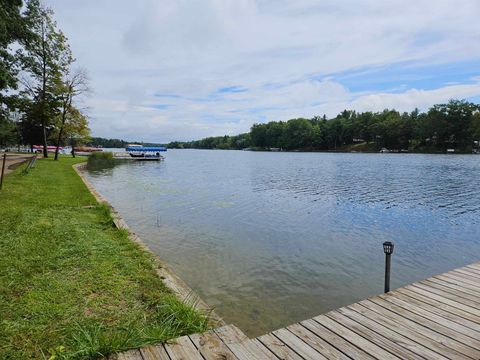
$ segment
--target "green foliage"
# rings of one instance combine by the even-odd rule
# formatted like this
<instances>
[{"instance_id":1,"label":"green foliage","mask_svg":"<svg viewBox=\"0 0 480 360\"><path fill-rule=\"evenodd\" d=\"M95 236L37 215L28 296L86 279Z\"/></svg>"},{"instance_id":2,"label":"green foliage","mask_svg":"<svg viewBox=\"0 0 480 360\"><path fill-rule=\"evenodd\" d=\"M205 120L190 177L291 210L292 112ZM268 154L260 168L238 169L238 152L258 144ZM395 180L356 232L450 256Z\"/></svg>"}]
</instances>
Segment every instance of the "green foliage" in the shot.
<instances>
[{"instance_id":1,"label":"green foliage","mask_svg":"<svg viewBox=\"0 0 480 360\"><path fill-rule=\"evenodd\" d=\"M89 157L89 161L102 160L112 160L113 158L113 154L112 152L104 151L96 151L98 152L93 152Z\"/></svg>"},{"instance_id":2,"label":"green foliage","mask_svg":"<svg viewBox=\"0 0 480 360\"><path fill-rule=\"evenodd\" d=\"M73 99L87 90L87 77L83 71L72 71L71 67L75 60L66 37L58 27L53 17L54 13L39 0L27 0L24 6L21 0L6 1L0 0L0 145L14 142L18 144L42 144L46 147L48 142L58 145L65 144L67 140L81 142L87 140L89 133L87 118L76 107ZM23 71L21 87L17 90L18 74L20 67ZM14 132L10 131L13 113L18 120ZM43 156L47 157L47 152L45 147ZM16 47L15 52L11 47L12 43Z\"/></svg>"},{"instance_id":3,"label":"green foliage","mask_svg":"<svg viewBox=\"0 0 480 360\"><path fill-rule=\"evenodd\" d=\"M0 122L8 116L8 112L13 110L15 102L16 96L5 91L17 89L17 76L19 68L19 63L18 58L10 47L14 42L23 43L28 39L29 35L24 19L21 15L22 0L0 0Z\"/></svg>"},{"instance_id":4,"label":"green foliage","mask_svg":"<svg viewBox=\"0 0 480 360\"><path fill-rule=\"evenodd\" d=\"M53 19L53 11L41 4L40 0L28 0L24 16L25 21L29 30L33 35L26 43L20 54L24 69L29 75L29 81L25 82L22 94L29 100L24 102L24 113L29 122L38 122L42 129L42 143L44 147L44 156L47 157L47 128L52 125L56 116L61 112L62 100L58 90L63 81L63 77L68 71L71 65L75 61L66 38Z\"/></svg>"},{"instance_id":5,"label":"green foliage","mask_svg":"<svg viewBox=\"0 0 480 360\"><path fill-rule=\"evenodd\" d=\"M40 159L27 177L20 170L8 175L0 196L0 251L2 258L0 265L0 359L91 359L100 358L114 352L165 341L178 336L206 330L209 317L194 310L192 304L179 301L166 287L156 273L156 266L153 257L129 239L126 232L111 226L111 214L108 205L98 205L86 187L71 167L78 159L64 158L59 162L47 159Z\"/></svg>"},{"instance_id":6,"label":"green foliage","mask_svg":"<svg viewBox=\"0 0 480 360\"><path fill-rule=\"evenodd\" d=\"M94 152L90 154L88 158L87 167L90 169L98 169L106 167L110 167L114 165L114 161L113 154L112 152L100 151L96 152Z\"/></svg>"},{"instance_id":7,"label":"green foliage","mask_svg":"<svg viewBox=\"0 0 480 360\"><path fill-rule=\"evenodd\" d=\"M17 143L18 136L17 129L14 122L7 118L4 118L0 117L0 147L3 147L15 144Z\"/></svg>"},{"instance_id":8,"label":"green foliage","mask_svg":"<svg viewBox=\"0 0 480 360\"><path fill-rule=\"evenodd\" d=\"M102 146L100 147L109 148L124 148L129 144L125 141L118 139L108 139L96 137L92 137L90 141L86 144L89 146L96 147Z\"/></svg>"},{"instance_id":9,"label":"green foliage","mask_svg":"<svg viewBox=\"0 0 480 360\"><path fill-rule=\"evenodd\" d=\"M208 317L202 316L195 310L193 302L181 302L172 295L165 295L162 299L162 303L156 305L157 315L159 319L152 319L156 325L154 326L147 326L140 328L134 324L126 324L125 328L120 332L113 332L105 326L99 323L90 323L86 325L77 325L74 337L75 348L78 349L74 355L70 357L64 356L59 358L75 358L88 359L101 357L112 352L111 348L117 351L122 351L155 343L158 343L158 339L168 339L188 334L201 332L208 328Z\"/></svg>"},{"instance_id":10,"label":"green foliage","mask_svg":"<svg viewBox=\"0 0 480 360\"><path fill-rule=\"evenodd\" d=\"M113 226L113 222L112 211L111 207L107 204L106 203L102 203L97 206L101 223L105 225L106 227L111 226L109 227Z\"/></svg>"},{"instance_id":11,"label":"green foliage","mask_svg":"<svg viewBox=\"0 0 480 360\"><path fill-rule=\"evenodd\" d=\"M119 139L109 139L98 137L92 137L87 143L88 146L96 147L111 148L126 148L128 144L139 144L143 146L150 146L154 147L159 146L165 146L164 144L154 143L149 143L134 141L127 141Z\"/></svg>"},{"instance_id":12,"label":"green foliage","mask_svg":"<svg viewBox=\"0 0 480 360\"><path fill-rule=\"evenodd\" d=\"M315 116L311 119L300 118L263 124L253 124L250 133L236 136L213 137L191 142L173 142L168 145L172 148L237 149L249 147L256 149L270 149L299 150L310 151L315 150L332 151L377 151L384 147L393 150L406 150L424 152L443 152L447 148L454 148L460 151L469 152L474 141L480 140L480 109L479 105L463 101L453 100L445 104L435 105L425 113L415 110L410 113L400 113L395 110L385 110L377 113L369 112L359 113L352 111L345 110L334 118L329 120L324 117Z\"/></svg>"},{"instance_id":13,"label":"green foliage","mask_svg":"<svg viewBox=\"0 0 480 360\"><path fill-rule=\"evenodd\" d=\"M188 142L179 142L177 141L167 144L167 148L187 148L210 149L242 149L247 148L251 146L251 139L250 134L242 134L235 136L228 136L210 137L200 140Z\"/></svg>"}]
</instances>

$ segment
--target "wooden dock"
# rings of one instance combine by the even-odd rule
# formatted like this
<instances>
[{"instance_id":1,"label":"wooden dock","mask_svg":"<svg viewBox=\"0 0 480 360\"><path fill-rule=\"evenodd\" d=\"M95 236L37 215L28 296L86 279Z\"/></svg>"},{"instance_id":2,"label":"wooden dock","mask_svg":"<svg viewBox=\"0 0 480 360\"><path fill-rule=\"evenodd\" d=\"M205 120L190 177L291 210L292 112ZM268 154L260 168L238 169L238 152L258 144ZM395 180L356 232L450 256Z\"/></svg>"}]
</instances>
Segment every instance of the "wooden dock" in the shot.
<instances>
[{"instance_id":1,"label":"wooden dock","mask_svg":"<svg viewBox=\"0 0 480 360\"><path fill-rule=\"evenodd\" d=\"M475 263L401 288L384 295L375 296L359 302L289 326L255 338L251 340L233 325L227 325L204 333L180 337L167 344L152 346L112 356L108 359L129 360L183 360L238 359L242 360L261 359L469 359L480 359L480 263Z\"/></svg>"}]
</instances>

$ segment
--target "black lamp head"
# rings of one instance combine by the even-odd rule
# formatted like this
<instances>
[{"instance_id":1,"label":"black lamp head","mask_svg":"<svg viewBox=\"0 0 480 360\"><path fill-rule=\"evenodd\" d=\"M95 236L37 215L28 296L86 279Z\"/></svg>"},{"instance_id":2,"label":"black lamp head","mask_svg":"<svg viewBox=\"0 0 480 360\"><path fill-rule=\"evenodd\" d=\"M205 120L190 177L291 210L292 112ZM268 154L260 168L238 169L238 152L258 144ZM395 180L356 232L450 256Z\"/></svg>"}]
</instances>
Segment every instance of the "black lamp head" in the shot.
<instances>
[{"instance_id":1,"label":"black lamp head","mask_svg":"<svg viewBox=\"0 0 480 360\"><path fill-rule=\"evenodd\" d=\"M384 251L385 254L390 255L393 253L394 248L394 244L392 242L388 241L387 241L383 243L383 247Z\"/></svg>"}]
</instances>

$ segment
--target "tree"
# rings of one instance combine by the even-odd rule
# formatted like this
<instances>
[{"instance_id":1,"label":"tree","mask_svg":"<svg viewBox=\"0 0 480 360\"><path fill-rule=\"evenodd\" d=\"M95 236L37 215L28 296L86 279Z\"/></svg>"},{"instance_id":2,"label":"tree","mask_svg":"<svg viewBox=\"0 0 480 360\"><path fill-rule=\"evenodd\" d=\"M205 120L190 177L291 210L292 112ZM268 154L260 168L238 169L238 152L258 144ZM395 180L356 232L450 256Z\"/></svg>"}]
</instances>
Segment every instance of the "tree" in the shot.
<instances>
[{"instance_id":1,"label":"tree","mask_svg":"<svg viewBox=\"0 0 480 360\"><path fill-rule=\"evenodd\" d=\"M249 144L261 149L276 147L284 148L288 150L336 150L340 147L344 150L361 150L371 151L375 149L368 143L375 142L377 150L384 147L394 150L436 151L447 146L456 147L461 151L469 151L473 141L477 147L480 140L480 106L463 100L453 100L446 104L435 105L429 109L427 113L421 113L418 109L400 114L397 110L387 109L381 112L369 112L359 113L349 110L343 111L333 119L327 120L326 116L316 116L311 119L293 119L286 121L272 121L262 124L253 124L250 133L236 136L214 137L184 143L172 143L176 148L180 144L184 147L201 148L243 149ZM362 146L348 148L353 144Z\"/></svg>"},{"instance_id":2,"label":"tree","mask_svg":"<svg viewBox=\"0 0 480 360\"><path fill-rule=\"evenodd\" d=\"M1 126L6 126L9 111L13 110L15 106L16 95L10 91L17 89L17 76L19 68L18 59L15 53L10 47L13 43L18 43L22 44L29 37L29 33L26 27L24 19L21 15L22 0L0 0L0 121L3 125Z\"/></svg>"},{"instance_id":3,"label":"tree","mask_svg":"<svg viewBox=\"0 0 480 360\"><path fill-rule=\"evenodd\" d=\"M85 70L79 69L71 74L69 69L67 69L64 78L57 85L57 94L60 100L61 106L61 111L57 118L57 127L58 127L54 160L58 160L58 154L60 145L69 126L71 121L78 121L79 115L78 116L79 110L73 106L73 99L89 91L88 80Z\"/></svg>"},{"instance_id":4,"label":"tree","mask_svg":"<svg viewBox=\"0 0 480 360\"><path fill-rule=\"evenodd\" d=\"M480 112L476 111L473 115L469 131L473 142L476 142L477 151L480 147Z\"/></svg>"},{"instance_id":5,"label":"tree","mask_svg":"<svg viewBox=\"0 0 480 360\"><path fill-rule=\"evenodd\" d=\"M47 128L58 113L60 104L56 92L58 85L61 81L62 75L74 60L65 36L57 27L52 18L53 11L43 6L39 0L29 0L26 7L25 16L26 23L33 36L25 44L25 50L22 55L22 61L28 77L23 79L24 93L32 98L31 115L41 124L44 157L48 157L47 146Z\"/></svg>"},{"instance_id":6,"label":"tree","mask_svg":"<svg viewBox=\"0 0 480 360\"><path fill-rule=\"evenodd\" d=\"M17 139L17 130L14 122L8 118L0 117L0 147L11 145L15 144Z\"/></svg>"},{"instance_id":7,"label":"tree","mask_svg":"<svg viewBox=\"0 0 480 360\"><path fill-rule=\"evenodd\" d=\"M276 148L280 148L284 147L284 141L285 123L281 121L279 122L269 122L267 125L266 134L265 132L266 142L265 146L270 147Z\"/></svg>"},{"instance_id":8,"label":"tree","mask_svg":"<svg viewBox=\"0 0 480 360\"><path fill-rule=\"evenodd\" d=\"M84 144L90 140L90 130L88 126L88 120L84 114L78 110L72 107L69 112L67 121L65 124L63 136L67 139L69 138L72 149L72 154L75 158L75 151L74 149L76 144Z\"/></svg>"},{"instance_id":9,"label":"tree","mask_svg":"<svg viewBox=\"0 0 480 360\"><path fill-rule=\"evenodd\" d=\"M306 119L299 118L297 119L292 119L287 122L285 131L286 149L303 149L312 147L313 134L313 127L310 121Z\"/></svg>"},{"instance_id":10,"label":"tree","mask_svg":"<svg viewBox=\"0 0 480 360\"><path fill-rule=\"evenodd\" d=\"M266 137L267 125L265 124L254 124L251 128L250 135L251 133L251 139L254 146L261 147L266 147Z\"/></svg>"},{"instance_id":11,"label":"tree","mask_svg":"<svg viewBox=\"0 0 480 360\"><path fill-rule=\"evenodd\" d=\"M328 121L326 125L326 136L325 136L327 143L328 148L332 149L337 150L337 146L342 144L342 139L343 127L340 119L339 118L335 118L335 119Z\"/></svg>"},{"instance_id":12,"label":"tree","mask_svg":"<svg viewBox=\"0 0 480 360\"><path fill-rule=\"evenodd\" d=\"M446 104L441 104L435 105L428 111L426 121L423 127L424 133L429 134L431 138L435 139L435 145L442 148L458 146L459 147L465 147L471 145L471 139L469 131L471 125L473 114L479 109L478 105L462 100L452 100Z\"/></svg>"}]
</instances>

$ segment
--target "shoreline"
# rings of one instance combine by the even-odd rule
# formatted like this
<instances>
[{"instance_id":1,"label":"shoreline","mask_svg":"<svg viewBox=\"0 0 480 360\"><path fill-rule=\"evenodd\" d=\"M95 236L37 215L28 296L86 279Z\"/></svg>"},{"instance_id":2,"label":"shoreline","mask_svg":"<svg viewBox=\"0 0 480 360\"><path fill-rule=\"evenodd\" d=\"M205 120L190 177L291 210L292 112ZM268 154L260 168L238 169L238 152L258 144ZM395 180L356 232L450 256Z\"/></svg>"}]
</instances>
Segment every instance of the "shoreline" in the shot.
<instances>
[{"instance_id":1,"label":"shoreline","mask_svg":"<svg viewBox=\"0 0 480 360\"><path fill-rule=\"evenodd\" d=\"M279 151L264 149L251 149L247 150L241 149L200 148L169 148L169 150L212 150L216 151L220 150L229 151L261 152L274 153L315 153L338 154L378 154L409 155L452 155L480 155L480 153L462 152L446 153L448 152L429 152L409 151L405 152L397 151L382 152L376 151L335 150L283 150Z\"/></svg>"},{"instance_id":2,"label":"shoreline","mask_svg":"<svg viewBox=\"0 0 480 360\"><path fill-rule=\"evenodd\" d=\"M173 281L174 275L165 274L164 279L159 276L159 261L138 242L134 242L129 231L120 227L107 203L99 203L73 166L85 160L62 157L60 161L40 159L28 173L22 171L23 165L7 176L0 194L0 222L2 229L0 240L3 256L0 268L0 315L5 325L1 329L0 358L78 358L93 359L152 344L169 342L177 337L209 330L216 323L208 313L201 311L199 302L189 290L179 291L180 281Z\"/></svg>"},{"instance_id":3,"label":"shoreline","mask_svg":"<svg viewBox=\"0 0 480 360\"><path fill-rule=\"evenodd\" d=\"M213 327L227 325L222 318L218 316L212 307L211 307L191 288L155 253L154 253L142 239L129 228L127 224L115 208L94 188L85 175L86 167L86 163L82 162L72 166L87 188L92 195L99 204L103 203L110 207L114 224L119 229L123 229L128 232L128 236L131 241L140 245L142 249L152 255L155 261L157 275L172 292L182 301L191 301L194 308L209 315Z\"/></svg>"}]
</instances>

